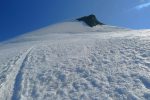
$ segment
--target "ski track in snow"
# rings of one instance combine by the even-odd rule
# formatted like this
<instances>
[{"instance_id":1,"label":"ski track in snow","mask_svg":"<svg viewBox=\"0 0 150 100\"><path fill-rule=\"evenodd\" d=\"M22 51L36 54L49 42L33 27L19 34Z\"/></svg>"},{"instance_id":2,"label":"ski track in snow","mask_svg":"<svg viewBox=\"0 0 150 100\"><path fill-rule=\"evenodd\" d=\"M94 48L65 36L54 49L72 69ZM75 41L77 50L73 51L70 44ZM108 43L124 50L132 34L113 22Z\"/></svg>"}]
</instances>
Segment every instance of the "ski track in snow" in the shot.
<instances>
[{"instance_id":1,"label":"ski track in snow","mask_svg":"<svg viewBox=\"0 0 150 100\"><path fill-rule=\"evenodd\" d=\"M11 100L20 100L20 96L21 84L22 78L23 70L25 66L25 64L28 58L29 52L30 54L31 49L28 49L22 56L21 54L20 60L21 60L19 65L21 66L19 66L20 68L17 74L14 82L15 82L14 85L13 90L13 94Z\"/></svg>"},{"instance_id":2,"label":"ski track in snow","mask_svg":"<svg viewBox=\"0 0 150 100\"><path fill-rule=\"evenodd\" d=\"M1 100L5 100L3 99L4 97L5 99L6 100L10 100L12 93L13 92L17 92L12 89L17 87L13 87L14 82L16 85L17 80L16 82L15 77L19 72L19 71L21 68L22 63L23 63L26 56L30 50L30 49L26 51L25 51L22 53L21 53L17 56L10 60L6 66L7 68L8 69L4 70L0 79L3 81L1 81L0 98ZM4 83L5 81L5 85ZM13 100L15 100L14 98Z\"/></svg>"},{"instance_id":3,"label":"ski track in snow","mask_svg":"<svg viewBox=\"0 0 150 100\"><path fill-rule=\"evenodd\" d=\"M148 31L130 31L120 32L120 28L118 32L103 33L97 33L99 32L95 27L96 32L91 33L93 30L86 34L84 33L72 34L74 33L52 34L40 35L41 29L38 35L33 35L10 42L7 43L1 47L0 56L5 56L0 58L0 100L150 100L150 35L148 35ZM9 53L9 49L17 50ZM12 45L16 47L18 49L12 49ZM52 28L54 32L57 28ZM132 33L138 33L136 34L130 34Z\"/></svg>"}]
</instances>

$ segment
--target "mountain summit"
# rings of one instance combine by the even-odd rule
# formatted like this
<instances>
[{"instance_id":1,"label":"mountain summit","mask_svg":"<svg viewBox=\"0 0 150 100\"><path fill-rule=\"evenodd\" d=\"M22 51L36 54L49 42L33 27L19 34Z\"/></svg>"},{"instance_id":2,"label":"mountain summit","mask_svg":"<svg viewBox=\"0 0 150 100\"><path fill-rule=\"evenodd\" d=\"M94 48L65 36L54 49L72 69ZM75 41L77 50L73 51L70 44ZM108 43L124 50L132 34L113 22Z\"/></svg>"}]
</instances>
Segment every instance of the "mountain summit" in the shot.
<instances>
[{"instance_id":1,"label":"mountain summit","mask_svg":"<svg viewBox=\"0 0 150 100\"><path fill-rule=\"evenodd\" d=\"M98 21L95 15L91 14L92 15L82 17L77 19L79 21L83 21L84 22L91 27L98 25L104 25L104 24Z\"/></svg>"}]
</instances>

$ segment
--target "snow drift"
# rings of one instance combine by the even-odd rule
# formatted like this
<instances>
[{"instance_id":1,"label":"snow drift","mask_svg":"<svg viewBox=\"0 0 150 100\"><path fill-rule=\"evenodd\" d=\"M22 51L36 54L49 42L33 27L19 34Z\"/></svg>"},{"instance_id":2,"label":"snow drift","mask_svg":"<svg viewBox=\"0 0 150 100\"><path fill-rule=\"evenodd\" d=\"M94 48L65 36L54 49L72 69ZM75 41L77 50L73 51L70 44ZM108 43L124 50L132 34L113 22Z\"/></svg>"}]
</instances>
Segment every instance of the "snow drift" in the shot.
<instances>
[{"instance_id":1,"label":"snow drift","mask_svg":"<svg viewBox=\"0 0 150 100\"><path fill-rule=\"evenodd\" d=\"M71 21L69 22L65 22L46 27L33 32L28 33L8 41L4 42L0 44L0 100L150 100L150 34L149 30L130 30L107 25L99 25L92 27L87 26L85 23L76 21Z\"/></svg>"}]
</instances>

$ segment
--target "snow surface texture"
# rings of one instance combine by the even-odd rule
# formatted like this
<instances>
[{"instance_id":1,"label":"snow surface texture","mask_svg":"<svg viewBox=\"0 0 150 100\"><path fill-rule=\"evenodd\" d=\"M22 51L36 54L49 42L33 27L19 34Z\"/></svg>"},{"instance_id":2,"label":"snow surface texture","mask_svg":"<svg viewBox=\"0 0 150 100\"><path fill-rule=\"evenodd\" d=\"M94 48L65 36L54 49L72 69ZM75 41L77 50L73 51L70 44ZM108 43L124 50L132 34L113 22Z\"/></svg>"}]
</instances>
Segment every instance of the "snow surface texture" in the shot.
<instances>
[{"instance_id":1,"label":"snow surface texture","mask_svg":"<svg viewBox=\"0 0 150 100\"><path fill-rule=\"evenodd\" d=\"M16 38L9 41L4 42L0 44L0 100L150 100L150 30L128 30L111 26L103 25L105 26L97 26L92 28L88 27L82 23L78 22L63 22L65 23L58 24L41 29L21 36Z\"/></svg>"}]
</instances>

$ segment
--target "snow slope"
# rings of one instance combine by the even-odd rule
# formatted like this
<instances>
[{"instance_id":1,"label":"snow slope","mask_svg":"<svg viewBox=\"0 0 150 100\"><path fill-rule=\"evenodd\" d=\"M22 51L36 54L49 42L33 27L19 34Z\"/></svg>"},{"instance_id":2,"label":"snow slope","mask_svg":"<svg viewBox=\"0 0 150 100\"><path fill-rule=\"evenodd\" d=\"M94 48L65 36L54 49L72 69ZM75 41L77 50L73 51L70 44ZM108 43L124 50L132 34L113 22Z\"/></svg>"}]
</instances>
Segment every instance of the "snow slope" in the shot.
<instances>
[{"instance_id":1,"label":"snow slope","mask_svg":"<svg viewBox=\"0 0 150 100\"><path fill-rule=\"evenodd\" d=\"M96 26L92 28L88 27L84 23L72 21L73 22L66 22L43 28L33 32L28 33L11 40L4 42L0 44L0 100L150 100L150 30L129 30L112 26L105 25L103 26Z\"/></svg>"}]
</instances>

